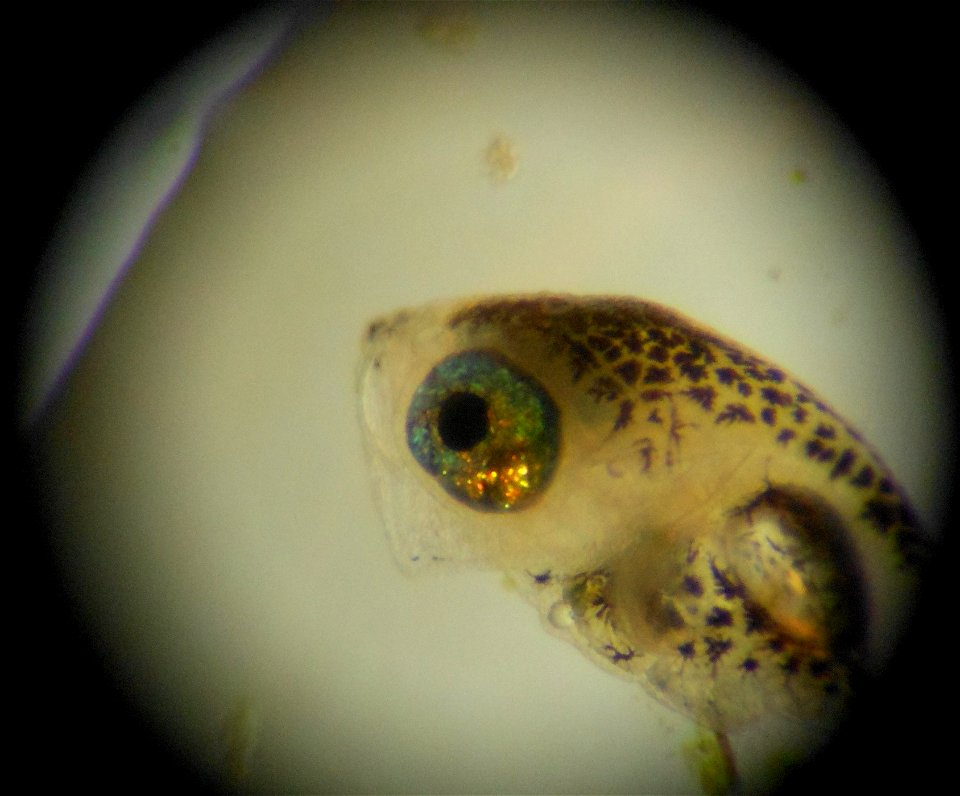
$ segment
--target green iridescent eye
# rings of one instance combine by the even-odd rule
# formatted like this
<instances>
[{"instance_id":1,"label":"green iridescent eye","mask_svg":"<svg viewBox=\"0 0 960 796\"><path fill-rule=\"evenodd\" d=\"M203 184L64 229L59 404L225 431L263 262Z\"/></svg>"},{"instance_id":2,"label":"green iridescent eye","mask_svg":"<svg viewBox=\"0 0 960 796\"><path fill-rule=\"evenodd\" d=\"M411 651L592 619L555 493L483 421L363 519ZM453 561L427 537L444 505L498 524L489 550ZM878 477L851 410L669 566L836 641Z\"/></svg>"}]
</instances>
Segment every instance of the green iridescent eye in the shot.
<instances>
[{"instance_id":1,"label":"green iridescent eye","mask_svg":"<svg viewBox=\"0 0 960 796\"><path fill-rule=\"evenodd\" d=\"M415 392L407 414L406 431L409 449L418 462L453 497L475 509L489 511L508 511L523 507L547 487L555 468L560 445L559 414L556 405L541 384L495 353L481 350L469 350L450 356L433 368Z\"/></svg>"}]
</instances>

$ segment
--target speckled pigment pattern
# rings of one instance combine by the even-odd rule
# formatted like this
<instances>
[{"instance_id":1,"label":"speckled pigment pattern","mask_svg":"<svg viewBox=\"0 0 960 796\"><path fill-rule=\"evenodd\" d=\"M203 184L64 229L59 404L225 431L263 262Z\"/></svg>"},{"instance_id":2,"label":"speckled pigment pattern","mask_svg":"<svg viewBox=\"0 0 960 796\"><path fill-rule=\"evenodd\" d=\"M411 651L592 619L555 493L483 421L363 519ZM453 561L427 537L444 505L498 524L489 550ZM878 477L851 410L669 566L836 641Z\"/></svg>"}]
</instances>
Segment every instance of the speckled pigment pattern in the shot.
<instances>
[{"instance_id":1,"label":"speckled pigment pattern","mask_svg":"<svg viewBox=\"0 0 960 796\"><path fill-rule=\"evenodd\" d=\"M893 538L907 564L924 554L912 512L889 473L858 435L805 386L789 378L784 372L714 335L698 329L662 307L631 300L609 299L574 301L560 296L539 299L487 301L465 308L450 319L450 326L497 324L505 335L516 329L536 330L553 351L561 352L569 367L570 379L597 403L609 407L611 431L644 430L640 451L645 467L669 466L684 424L702 421L733 428L747 424L763 427L771 440L791 454L806 458L829 478L847 484L860 498L859 519L877 532Z\"/></svg>"},{"instance_id":2,"label":"speckled pigment pattern","mask_svg":"<svg viewBox=\"0 0 960 796\"><path fill-rule=\"evenodd\" d=\"M540 614L546 629L573 644L600 667L641 684L654 697L714 732L727 755L731 782L736 772L727 736L775 715L826 738L862 681L882 666L909 617L920 565L928 553L925 537L892 474L858 433L805 386L779 367L663 307L628 298L538 295L467 300L396 313L369 326L363 386L368 443L382 461L385 520L400 565L411 570L460 562L503 569ZM455 495L449 469L423 463L431 457L471 462L495 437L488 408L497 403L504 418L519 404L512 381L535 386L535 401L557 425L549 449L550 471L532 499L495 514L477 495ZM446 401L466 395L482 407L482 423L467 423L468 410L457 414L464 429L442 430ZM437 379L438 370L463 365L474 374L479 355L497 380ZM523 444L505 437L501 454Z\"/></svg>"}]
</instances>

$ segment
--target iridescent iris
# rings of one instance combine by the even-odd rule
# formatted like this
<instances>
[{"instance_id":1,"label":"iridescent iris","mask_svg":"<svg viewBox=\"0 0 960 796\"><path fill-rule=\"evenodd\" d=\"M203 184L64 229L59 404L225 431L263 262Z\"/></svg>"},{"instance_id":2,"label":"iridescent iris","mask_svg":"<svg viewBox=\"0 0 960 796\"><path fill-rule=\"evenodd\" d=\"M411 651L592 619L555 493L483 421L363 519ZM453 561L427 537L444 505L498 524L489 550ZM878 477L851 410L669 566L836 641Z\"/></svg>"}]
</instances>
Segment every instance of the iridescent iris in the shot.
<instances>
[{"instance_id":1,"label":"iridescent iris","mask_svg":"<svg viewBox=\"0 0 960 796\"><path fill-rule=\"evenodd\" d=\"M559 415L556 405L541 384L495 353L481 350L468 350L448 357L434 367L416 390L408 410L406 427L408 447L418 462L449 494L473 508L489 511L507 511L522 507L546 488L554 471L560 444Z\"/></svg>"}]
</instances>

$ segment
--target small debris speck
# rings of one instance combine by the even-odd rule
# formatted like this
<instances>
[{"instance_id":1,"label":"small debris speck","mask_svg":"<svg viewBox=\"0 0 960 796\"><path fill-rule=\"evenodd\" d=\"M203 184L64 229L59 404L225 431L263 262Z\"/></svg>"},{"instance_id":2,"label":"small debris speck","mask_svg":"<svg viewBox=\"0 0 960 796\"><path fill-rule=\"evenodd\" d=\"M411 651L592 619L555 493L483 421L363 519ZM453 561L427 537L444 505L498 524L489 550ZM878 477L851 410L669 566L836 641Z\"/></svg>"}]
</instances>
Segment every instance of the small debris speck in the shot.
<instances>
[{"instance_id":1,"label":"small debris speck","mask_svg":"<svg viewBox=\"0 0 960 796\"><path fill-rule=\"evenodd\" d=\"M485 152L485 161L488 167L491 179L497 183L503 183L513 178L518 170L519 159L511 141L504 136L500 135L494 137Z\"/></svg>"}]
</instances>

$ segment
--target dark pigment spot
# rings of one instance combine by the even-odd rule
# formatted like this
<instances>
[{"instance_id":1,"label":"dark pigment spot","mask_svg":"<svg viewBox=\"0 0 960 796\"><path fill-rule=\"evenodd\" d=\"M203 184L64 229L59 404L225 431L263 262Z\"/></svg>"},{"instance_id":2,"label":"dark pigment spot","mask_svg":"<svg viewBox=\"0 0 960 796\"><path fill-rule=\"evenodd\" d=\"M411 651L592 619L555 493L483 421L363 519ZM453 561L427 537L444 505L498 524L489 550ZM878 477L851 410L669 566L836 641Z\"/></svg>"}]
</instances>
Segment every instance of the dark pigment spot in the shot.
<instances>
[{"instance_id":1,"label":"dark pigment spot","mask_svg":"<svg viewBox=\"0 0 960 796\"><path fill-rule=\"evenodd\" d=\"M716 593L727 599L732 599L743 596L744 591L742 585L737 584L716 566L715 562L711 560L710 565L711 573L714 579L716 586Z\"/></svg>"},{"instance_id":2,"label":"dark pigment spot","mask_svg":"<svg viewBox=\"0 0 960 796\"><path fill-rule=\"evenodd\" d=\"M654 366L649 366L643 380L646 384L663 383L669 383L673 381L671 370L669 368Z\"/></svg>"},{"instance_id":3,"label":"dark pigment spot","mask_svg":"<svg viewBox=\"0 0 960 796\"><path fill-rule=\"evenodd\" d=\"M704 387L692 387L680 393L691 399L700 405L704 410L711 411L716 397L716 392L713 387L708 386Z\"/></svg>"},{"instance_id":4,"label":"dark pigment spot","mask_svg":"<svg viewBox=\"0 0 960 796\"><path fill-rule=\"evenodd\" d=\"M792 397L787 393L783 392L772 387L765 387L761 389L760 394L763 399L774 406L781 406L786 407L791 405L793 401Z\"/></svg>"},{"instance_id":5,"label":"dark pigment spot","mask_svg":"<svg viewBox=\"0 0 960 796\"><path fill-rule=\"evenodd\" d=\"M733 644L732 640L715 637L704 637L704 641L707 645L707 653L708 659L711 663L715 663L725 654L731 649Z\"/></svg>"},{"instance_id":6,"label":"dark pigment spot","mask_svg":"<svg viewBox=\"0 0 960 796\"><path fill-rule=\"evenodd\" d=\"M742 404L727 404L725 408L717 417L714 423L718 424L724 422L730 423L739 422L746 422L751 423L755 422L755 418L748 408Z\"/></svg>"},{"instance_id":7,"label":"dark pigment spot","mask_svg":"<svg viewBox=\"0 0 960 796\"><path fill-rule=\"evenodd\" d=\"M869 466L864 466L855 477L851 479L850 483L854 486L864 488L869 486L872 484L874 477L874 470Z\"/></svg>"},{"instance_id":8,"label":"dark pigment spot","mask_svg":"<svg viewBox=\"0 0 960 796\"><path fill-rule=\"evenodd\" d=\"M851 449L845 449L837 460L832 469L829 477L833 479L847 474L851 469L856 457Z\"/></svg>"},{"instance_id":9,"label":"dark pigment spot","mask_svg":"<svg viewBox=\"0 0 960 796\"><path fill-rule=\"evenodd\" d=\"M633 386L640 377L641 369L639 363L631 359L616 367L615 371L627 386Z\"/></svg>"},{"instance_id":10,"label":"dark pigment spot","mask_svg":"<svg viewBox=\"0 0 960 796\"><path fill-rule=\"evenodd\" d=\"M634 404L631 400L623 400L619 406L618 415L614 424L614 430L621 430L631 423Z\"/></svg>"},{"instance_id":11,"label":"dark pigment spot","mask_svg":"<svg viewBox=\"0 0 960 796\"><path fill-rule=\"evenodd\" d=\"M788 429L784 429L780 431L777 437L777 442L785 445L797 435L793 430Z\"/></svg>"},{"instance_id":12,"label":"dark pigment spot","mask_svg":"<svg viewBox=\"0 0 960 796\"><path fill-rule=\"evenodd\" d=\"M718 606L714 606L706 617L706 625L712 627L728 627L733 625L733 617L731 612Z\"/></svg>"}]
</instances>

